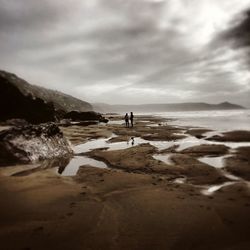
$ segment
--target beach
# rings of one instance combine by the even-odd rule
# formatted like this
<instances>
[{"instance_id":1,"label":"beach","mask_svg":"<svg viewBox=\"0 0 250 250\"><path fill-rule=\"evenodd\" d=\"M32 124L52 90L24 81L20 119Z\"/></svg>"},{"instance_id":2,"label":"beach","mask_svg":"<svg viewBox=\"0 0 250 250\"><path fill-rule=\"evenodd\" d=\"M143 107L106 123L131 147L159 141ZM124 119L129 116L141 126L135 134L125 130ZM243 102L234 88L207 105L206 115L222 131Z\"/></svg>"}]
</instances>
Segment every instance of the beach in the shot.
<instances>
[{"instance_id":1,"label":"beach","mask_svg":"<svg viewBox=\"0 0 250 250\"><path fill-rule=\"evenodd\" d=\"M1 221L0 238L3 249L154 249L244 249L249 249L250 203L250 133L246 125L239 128L232 126L231 130L222 126L215 128L201 124L183 123L176 117L162 115L136 114L134 128L125 128L122 117L118 115L106 115L110 123L85 126L75 125L60 127L64 135L70 142L74 151L74 158L56 159L31 164L0 167L0 190L2 199L0 211Z\"/></svg>"}]
</instances>

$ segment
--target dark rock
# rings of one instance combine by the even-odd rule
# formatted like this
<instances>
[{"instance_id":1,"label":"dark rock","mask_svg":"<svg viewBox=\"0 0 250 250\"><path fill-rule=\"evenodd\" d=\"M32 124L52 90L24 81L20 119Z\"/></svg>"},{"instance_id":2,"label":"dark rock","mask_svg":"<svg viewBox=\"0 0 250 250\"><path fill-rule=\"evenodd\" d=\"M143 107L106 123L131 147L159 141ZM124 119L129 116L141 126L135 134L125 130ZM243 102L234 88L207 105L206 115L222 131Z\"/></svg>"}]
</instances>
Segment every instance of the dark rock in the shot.
<instances>
[{"instance_id":1,"label":"dark rock","mask_svg":"<svg viewBox=\"0 0 250 250\"><path fill-rule=\"evenodd\" d=\"M63 111L65 110L58 109L60 110L56 109L55 117L57 121L58 121L62 120L64 116L67 112Z\"/></svg>"},{"instance_id":2,"label":"dark rock","mask_svg":"<svg viewBox=\"0 0 250 250\"><path fill-rule=\"evenodd\" d=\"M93 111L85 112L72 111L68 113L67 112L64 116L64 119L69 119L73 121L96 121L103 122L107 123L108 121L107 119L103 117L100 113L97 113Z\"/></svg>"},{"instance_id":3,"label":"dark rock","mask_svg":"<svg viewBox=\"0 0 250 250\"><path fill-rule=\"evenodd\" d=\"M59 124L59 125L63 127L67 127L72 125L70 120L68 119L62 119Z\"/></svg>"},{"instance_id":4,"label":"dark rock","mask_svg":"<svg viewBox=\"0 0 250 250\"><path fill-rule=\"evenodd\" d=\"M0 74L1 78L7 81L9 85L11 85L15 88L19 90L24 96L30 95L34 99L40 98L40 99L44 100L45 103L53 103L54 107L60 116L61 111L65 113L73 110L82 111L80 112L88 111L92 111L93 109L92 105L86 102L69 95L63 93L55 90L48 89L38 86L30 84L24 80L11 73L3 71L0 70Z\"/></svg>"},{"instance_id":5,"label":"dark rock","mask_svg":"<svg viewBox=\"0 0 250 250\"><path fill-rule=\"evenodd\" d=\"M47 124L35 125L29 125L21 127L16 127L0 132L0 165L8 165L22 163L27 163L47 159L51 159L57 157L62 157L67 155L71 155L73 152L68 141L64 137L58 126L52 123Z\"/></svg>"},{"instance_id":6,"label":"dark rock","mask_svg":"<svg viewBox=\"0 0 250 250\"><path fill-rule=\"evenodd\" d=\"M88 121L73 121L73 122L69 119L63 119L63 121L62 119L58 125L62 127L68 127L73 125L80 126L85 126L96 125L100 122L98 120Z\"/></svg>"},{"instance_id":7,"label":"dark rock","mask_svg":"<svg viewBox=\"0 0 250 250\"><path fill-rule=\"evenodd\" d=\"M15 86L12 82L15 77L10 74L4 74L0 71L0 107L1 105L0 114L0 120L3 121L14 118L23 119L31 123L36 124L51 121L55 121L55 111L54 107L52 103L45 103L42 99L38 98L33 98L33 96L29 94L25 95Z\"/></svg>"},{"instance_id":8,"label":"dark rock","mask_svg":"<svg viewBox=\"0 0 250 250\"><path fill-rule=\"evenodd\" d=\"M222 174L219 170L204 163L203 163L196 159L188 155L182 154L178 153L180 154L175 154L171 156L171 160L178 169L179 175L180 173L185 176L186 176L188 182L199 185L208 184L219 184L228 181L228 179L222 175Z\"/></svg>"},{"instance_id":9,"label":"dark rock","mask_svg":"<svg viewBox=\"0 0 250 250\"><path fill-rule=\"evenodd\" d=\"M210 132L213 130L205 129L190 129L186 131L186 134L189 134L196 137L196 138L201 139L205 137L204 134L208 132Z\"/></svg>"},{"instance_id":10,"label":"dark rock","mask_svg":"<svg viewBox=\"0 0 250 250\"><path fill-rule=\"evenodd\" d=\"M240 147L236 149L236 151L231 156L225 159L226 166L225 167L226 170L234 175L238 176L248 181L250 181L250 147Z\"/></svg>"},{"instance_id":11,"label":"dark rock","mask_svg":"<svg viewBox=\"0 0 250 250\"><path fill-rule=\"evenodd\" d=\"M29 124L26 120L22 119L9 119L11 120L7 120L4 124L10 126L17 126L17 127L29 125Z\"/></svg>"},{"instance_id":12,"label":"dark rock","mask_svg":"<svg viewBox=\"0 0 250 250\"><path fill-rule=\"evenodd\" d=\"M181 151L181 153L187 154L190 155L197 157L208 156L220 156L224 155L228 153L229 147L225 146L225 145L207 144L204 144L200 145L187 148Z\"/></svg>"},{"instance_id":13,"label":"dark rock","mask_svg":"<svg viewBox=\"0 0 250 250\"><path fill-rule=\"evenodd\" d=\"M15 118L24 119L33 124L37 124L45 122L53 121L62 119L65 113L75 110L83 112L93 110L92 106L88 103L73 97L60 92L29 84L29 83L13 74L0 70L0 103L1 107L0 112L0 121L4 121Z\"/></svg>"},{"instance_id":14,"label":"dark rock","mask_svg":"<svg viewBox=\"0 0 250 250\"><path fill-rule=\"evenodd\" d=\"M109 113L106 113L106 115L114 116L118 116L120 114L116 113L111 113L113 112Z\"/></svg>"},{"instance_id":15,"label":"dark rock","mask_svg":"<svg viewBox=\"0 0 250 250\"><path fill-rule=\"evenodd\" d=\"M98 121L104 123L108 123L109 121L107 118L103 117Z\"/></svg>"},{"instance_id":16,"label":"dark rock","mask_svg":"<svg viewBox=\"0 0 250 250\"><path fill-rule=\"evenodd\" d=\"M207 140L211 141L228 142L250 142L250 131L239 130L237 131L233 131L225 132L221 135L215 135L211 137L207 138Z\"/></svg>"},{"instance_id":17,"label":"dark rock","mask_svg":"<svg viewBox=\"0 0 250 250\"><path fill-rule=\"evenodd\" d=\"M79 122L72 123L75 125L82 126L84 126L97 125L99 122L100 121L81 121Z\"/></svg>"}]
</instances>

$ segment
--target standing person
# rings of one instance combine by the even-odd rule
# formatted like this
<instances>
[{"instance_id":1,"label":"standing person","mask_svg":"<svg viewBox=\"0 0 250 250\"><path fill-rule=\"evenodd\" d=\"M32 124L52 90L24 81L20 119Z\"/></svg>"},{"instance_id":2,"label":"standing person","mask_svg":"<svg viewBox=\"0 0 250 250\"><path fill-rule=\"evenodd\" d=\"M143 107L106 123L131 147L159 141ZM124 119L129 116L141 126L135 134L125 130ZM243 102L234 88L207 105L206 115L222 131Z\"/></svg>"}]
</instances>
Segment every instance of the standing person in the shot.
<instances>
[{"instance_id":1,"label":"standing person","mask_svg":"<svg viewBox=\"0 0 250 250\"><path fill-rule=\"evenodd\" d=\"M127 112L124 118L125 120L125 126L128 127L129 127L129 117Z\"/></svg>"},{"instance_id":2,"label":"standing person","mask_svg":"<svg viewBox=\"0 0 250 250\"><path fill-rule=\"evenodd\" d=\"M130 117L131 127L133 127L133 124L134 116L132 111L130 114Z\"/></svg>"}]
</instances>

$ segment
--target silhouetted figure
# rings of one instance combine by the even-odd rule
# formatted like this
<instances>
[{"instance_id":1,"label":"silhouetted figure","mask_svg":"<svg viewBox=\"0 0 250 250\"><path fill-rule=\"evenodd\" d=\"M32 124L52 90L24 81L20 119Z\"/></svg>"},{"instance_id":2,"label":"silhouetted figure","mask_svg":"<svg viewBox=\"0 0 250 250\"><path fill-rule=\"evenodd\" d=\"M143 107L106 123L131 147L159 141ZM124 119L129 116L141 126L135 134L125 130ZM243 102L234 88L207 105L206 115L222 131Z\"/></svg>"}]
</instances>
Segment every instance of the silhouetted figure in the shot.
<instances>
[{"instance_id":1,"label":"silhouetted figure","mask_svg":"<svg viewBox=\"0 0 250 250\"><path fill-rule=\"evenodd\" d=\"M127 112L124 118L125 120L125 126L128 127L129 127L129 117Z\"/></svg>"},{"instance_id":2,"label":"silhouetted figure","mask_svg":"<svg viewBox=\"0 0 250 250\"><path fill-rule=\"evenodd\" d=\"M134 116L132 111L130 114L130 117L131 127L133 127L133 124Z\"/></svg>"},{"instance_id":3,"label":"silhouetted figure","mask_svg":"<svg viewBox=\"0 0 250 250\"><path fill-rule=\"evenodd\" d=\"M132 147L134 145L135 141L134 142L134 137L131 137L132 143L131 141Z\"/></svg>"}]
</instances>

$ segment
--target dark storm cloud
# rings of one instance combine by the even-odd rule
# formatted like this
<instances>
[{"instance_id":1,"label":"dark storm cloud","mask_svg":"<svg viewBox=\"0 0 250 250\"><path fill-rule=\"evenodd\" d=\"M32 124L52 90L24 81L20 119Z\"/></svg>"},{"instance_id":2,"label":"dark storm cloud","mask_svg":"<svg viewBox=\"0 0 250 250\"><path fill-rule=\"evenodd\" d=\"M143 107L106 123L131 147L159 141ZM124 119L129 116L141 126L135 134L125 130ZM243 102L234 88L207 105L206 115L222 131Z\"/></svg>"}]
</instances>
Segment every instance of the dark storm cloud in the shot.
<instances>
[{"instance_id":1,"label":"dark storm cloud","mask_svg":"<svg viewBox=\"0 0 250 250\"><path fill-rule=\"evenodd\" d=\"M230 29L225 32L222 36L225 39L229 39L233 41L234 41L234 46L239 47L250 47L250 9L246 11L239 17L239 22L234 26Z\"/></svg>"},{"instance_id":2,"label":"dark storm cloud","mask_svg":"<svg viewBox=\"0 0 250 250\"><path fill-rule=\"evenodd\" d=\"M1 31L9 32L17 30L23 31L25 32L30 30L28 29L34 29L45 28L49 25L53 25L57 21L63 18L63 3L59 4L58 5L59 1L51 1L45 0L39 1L25 0L21 1L11 0L1 0L0 17L0 27Z\"/></svg>"},{"instance_id":3,"label":"dark storm cloud","mask_svg":"<svg viewBox=\"0 0 250 250\"><path fill-rule=\"evenodd\" d=\"M84 1L76 0L56 1L20 0L0 0L0 57L1 68L17 73L33 83L61 90L93 102L125 102L129 100L136 103L154 102L207 101L219 102L226 100L249 104L245 97L249 90L249 68L247 64L247 54L241 48L233 46L227 41L239 36L242 46L247 44L247 20L245 12L250 4L250 0L244 0L240 3L236 0L192 0L188 1L182 0L94 0Z\"/></svg>"}]
</instances>

